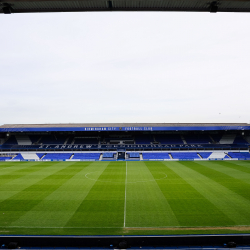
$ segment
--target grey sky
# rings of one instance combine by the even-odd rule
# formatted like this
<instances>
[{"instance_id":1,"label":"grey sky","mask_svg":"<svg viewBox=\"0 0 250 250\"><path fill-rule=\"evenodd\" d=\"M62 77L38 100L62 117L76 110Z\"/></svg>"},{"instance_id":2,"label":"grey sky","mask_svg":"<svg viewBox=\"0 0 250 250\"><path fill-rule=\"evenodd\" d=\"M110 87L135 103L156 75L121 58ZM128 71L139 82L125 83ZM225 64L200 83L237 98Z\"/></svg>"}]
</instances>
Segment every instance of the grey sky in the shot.
<instances>
[{"instance_id":1,"label":"grey sky","mask_svg":"<svg viewBox=\"0 0 250 250\"><path fill-rule=\"evenodd\" d=\"M105 13L64 13L0 15L1 28L0 79L0 124L15 123L116 122L250 122L250 67L250 14L222 13L213 14L207 13L151 12L107 12Z\"/></svg>"}]
</instances>

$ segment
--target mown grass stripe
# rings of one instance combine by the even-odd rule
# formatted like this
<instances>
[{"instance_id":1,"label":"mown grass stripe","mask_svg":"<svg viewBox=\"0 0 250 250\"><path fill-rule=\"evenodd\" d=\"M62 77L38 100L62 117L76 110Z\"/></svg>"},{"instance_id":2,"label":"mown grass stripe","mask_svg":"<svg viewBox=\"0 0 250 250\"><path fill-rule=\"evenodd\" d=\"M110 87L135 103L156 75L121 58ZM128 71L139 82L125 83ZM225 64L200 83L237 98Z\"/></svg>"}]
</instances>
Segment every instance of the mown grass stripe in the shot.
<instances>
[{"instance_id":1,"label":"mown grass stripe","mask_svg":"<svg viewBox=\"0 0 250 250\"><path fill-rule=\"evenodd\" d=\"M199 164L221 173L229 176L230 177L240 180L246 183L250 184L250 170L249 168L249 173L245 171L244 172L245 168L244 167L238 166L236 164L229 162L225 162L217 161L219 162L214 162L214 164L207 164L207 162L199 162Z\"/></svg>"},{"instance_id":2,"label":"mown grass stripe","mask_svg":"<svg viewBox=\"0 0 250 250\"><path fill-rule=\"evenodd\" d=\"M208 167L207 163L197 163L199 162L193 163L189 162L185 162L184 165L206 176L212 180L218 183L226 188L250 201L250 183L246 183L244 180L235 178L224 173L220 172L221 166L216 163L218 167L217 169L213 168L213 169Z\"/></svg>"},{"instance_id":3,"label":"mown grass stripe","mask_svg":"<svg viewBox=\"0 0 250 250\"><path fill-rule=\"evenodd\" d=\"M48 195L59 187L70 178L73 176L71 174L62 180L56 181L53 182L51 176L53 175L62 173L68 168L72 165L72 163L62 164L59 163L55 165L57 167L50 168L50 171L47 169L47 176L41 175L39 179L31 179L30 182L28 178L25 179L26 183L22 182L22 189L17 193L9 198L4 200L5 201L0 202L0 225L9 225L17 220L40 202Z\"/></svg>"},{"instance_id":4,"label":"mown grass stripe","mask_svg":"<svg viewBox=\"0 0 250 250\"><path fill-rule=\"evenodd\" d=\"M200 173L199 170L204 167L194 162L179 162L177 166L172 166L168 164L169 169L170 168L187 182L216 207L222 213L226 215L228 219L226 221L222 221L218 218L219 224L223 226L238 225L250 225L250 212L249 208L250 206L250 202L238 194L233 192L217 182L210 178L210 175L206 175L206 173ZM213 212L209 216L212 224L217 225L217 223L213 217Z\"/></svg>"},{"instance_id":5,"label":"mown grass stripe","mask_svg":"<svg viewBox=\"0 0 250 250\"><path fill-rule=\"evenodd\" d=\"M162 191L169 203L173 211L181 226L209 226L230 225L235 224L230 218L223 213L209 200L198 191L192 184L192 178L184 172L181 164L177 162L158 162L157 164L149 162L147 164L148 168L152 171L153 175L156 175L156 171L165 171L168 177L166 180L158 180L157 182Z\"/></svg>"},{"instance_id":6,"label":"mown grass stripe","mask_svg":"<svg viewBox=\"0 0 250 250\"><path fill-rule=\"evenodd\" d=\"M147 167L144 162L128 162L127 185L127 212L126 227L137 227L166 226L178 226L179 224L168 202L165 197L162 193L155 179L152 174ZM159 178L163 178L167 175L161 172L157 172Z\"/></svg>"},{"instance_id":7,"label":"mown grass stripe","mask_svg":"<svg viewBox=\"0 0 250 250\"><path fill-rule=\"evenodd\" d=\"M72 217L65 226L67 227L76 226L85 227L90 227L94 225L98 227L123 227L124 219L124 198L125 182L126 166L125 162L110 162L101 175L97 178L95 183Z\"/></svg>"},{"instance_id":8,"label":"mown grass stripe","mask_svg":"<svg viewBox=\"0 0 250 250\"><path fill-rule=\"evenodd\" d=\"M88 194L95 182L85 177L86 174L92 171L92 172L98 170L99 173L95 172L95 177L98 178L98 177L106 167L108 163L100 165L98 162L79 162L70 167L76 170L69 179L65 182L53 192L44 198L44 199L16 221L11 224L18 226L35 226L39 225L41 227L63 227L73 215Z\"/></svg>"}]
</instances>

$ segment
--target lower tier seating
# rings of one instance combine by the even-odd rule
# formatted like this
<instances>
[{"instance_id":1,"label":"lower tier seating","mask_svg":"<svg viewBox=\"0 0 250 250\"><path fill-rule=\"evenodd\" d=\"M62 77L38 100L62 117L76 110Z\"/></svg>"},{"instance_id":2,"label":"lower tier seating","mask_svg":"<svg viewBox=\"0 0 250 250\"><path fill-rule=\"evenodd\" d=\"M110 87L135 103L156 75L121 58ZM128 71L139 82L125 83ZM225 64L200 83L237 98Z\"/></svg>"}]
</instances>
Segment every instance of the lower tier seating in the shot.
<instances>
[{"instance_id":1,"label":"lower tier seating","mask_svg":"<svg viewBox=\"0 0 250 250\"><path fill-rule=\"evenodd\" d=\"M159 159L157 160L162 159L170 159L169 154L167 153L142 153L143 157L143 159Z\"/></svg>"},{"instance_id":2,"label":"lower tier seating","mask_svg":"<svg viewBox=\"0 0 250 250\"><path fill-rule=\"evenodd\" d=\"M72 159L72 160L76 159L89 160L99 160L100 156L100 153L75 153Z\"/></svg>"}]
</instances>

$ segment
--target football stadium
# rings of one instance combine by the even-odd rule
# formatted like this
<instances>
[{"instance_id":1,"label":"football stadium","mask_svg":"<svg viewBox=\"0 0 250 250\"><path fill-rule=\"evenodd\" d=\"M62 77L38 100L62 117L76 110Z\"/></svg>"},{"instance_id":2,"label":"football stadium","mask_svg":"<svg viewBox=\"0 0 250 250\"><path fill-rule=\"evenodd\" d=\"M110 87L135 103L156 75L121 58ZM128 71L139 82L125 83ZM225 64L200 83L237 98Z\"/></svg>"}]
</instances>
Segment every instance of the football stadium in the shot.
<instances>
[{"instance_id":1,"label":"football stadium","mask_svg":"<svg viewBox=\"0 0 250 250\"><path fill-rule=\"evenodd\" d=\"M14 235L157 235L250 233L250 227L250 124L139 124L115 124L70 124L4 125L0 126L0 228L1 234Z\"/></svg>"}]
</instances>

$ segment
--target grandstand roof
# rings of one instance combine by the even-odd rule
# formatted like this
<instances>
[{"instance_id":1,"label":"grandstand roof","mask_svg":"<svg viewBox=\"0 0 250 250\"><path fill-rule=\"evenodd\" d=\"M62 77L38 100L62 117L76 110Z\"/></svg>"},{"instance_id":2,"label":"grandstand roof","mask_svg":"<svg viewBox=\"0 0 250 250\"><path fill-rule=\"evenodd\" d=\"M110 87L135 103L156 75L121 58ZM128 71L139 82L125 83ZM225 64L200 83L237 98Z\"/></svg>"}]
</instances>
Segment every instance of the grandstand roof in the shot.
<instances>
[{"instance_id":1,"label":"grandstand roof","mask_svg":"<svg viewBox=\"0 0 250 250\"><path fill-rule=\"evenodd\" d=\"M17 13L40 12L61 12L84 11L195 11L204 12L208 11L213 12L250 12L250 0L222 0L218 1L214 0L184 0L186 1L178 0L0 0L0 13Z\"/></svg>"},{"instance_id":2,"label":"grandstand roof","mask_svg":"<svg viewBox=\"0 0 250 250\"><path fill-rule=\"evenodd\" d=\"M0 132L23 132L62 131L170 131L183 130L181 131L190 130L250 130L250 124L244 123L70 123L66 124L8 124L0 126Z\"/></svg>"}]
</instances>

